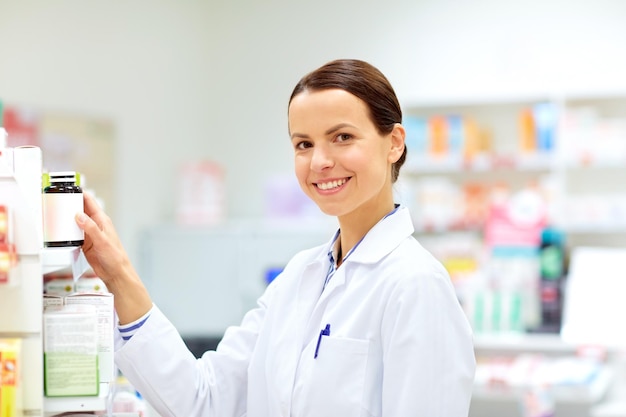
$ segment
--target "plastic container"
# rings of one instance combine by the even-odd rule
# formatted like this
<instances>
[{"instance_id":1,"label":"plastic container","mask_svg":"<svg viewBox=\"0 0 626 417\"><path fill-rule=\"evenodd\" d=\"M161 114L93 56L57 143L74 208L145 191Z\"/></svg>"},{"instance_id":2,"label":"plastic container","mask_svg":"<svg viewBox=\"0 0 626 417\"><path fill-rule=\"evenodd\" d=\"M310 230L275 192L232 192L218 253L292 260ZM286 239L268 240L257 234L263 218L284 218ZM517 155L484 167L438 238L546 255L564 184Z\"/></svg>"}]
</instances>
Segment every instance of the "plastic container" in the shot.
<instances>
[{"instance_id":1,"label":"plastic container","mask_svg":"<svg viewBox=\"0 0 626 417\"><path fill-rule=\"evenodd\" d=\"M75 221L75 215L84 211L83 192L78 183L76 172L70 171L65 172L52 172L48 174L49 179L49 183L43 190L44 243L44 247L64 247L81 246L84 241L84 233L78 226Z\"/></svg>"}]
</instances>

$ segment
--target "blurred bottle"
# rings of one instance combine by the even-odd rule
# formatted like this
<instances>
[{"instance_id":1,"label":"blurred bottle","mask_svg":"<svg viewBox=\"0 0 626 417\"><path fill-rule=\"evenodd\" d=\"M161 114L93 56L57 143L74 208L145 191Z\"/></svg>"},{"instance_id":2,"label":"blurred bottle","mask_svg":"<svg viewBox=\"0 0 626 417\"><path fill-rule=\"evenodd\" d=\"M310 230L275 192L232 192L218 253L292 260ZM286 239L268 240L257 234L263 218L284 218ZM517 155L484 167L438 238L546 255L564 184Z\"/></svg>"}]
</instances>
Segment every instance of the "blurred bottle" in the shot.
<instances>
[{"instance_id":1,"label":"blurred bottle","mask_svg":"<svg viewBox=\"0 0 626 417\"><path fill-rule=\"evenodd\" d=\"M524 394L521 403L521 417L555 417L555 407L554 400L547 388L536 386L534 387L530 387Z\"/></svg>"},{"instance_id":2,"label":"blurred bottle","mask_svg":"<svg viewBox=\"0 0 626 417\"><path fill-rule=\"evenodd\" d=\"M112 405L112 412L114 416L117 414L131 413L143 417L145 416L145 406L144 401L141 396L127 379L123 376L119 376L114 383Z\"/></svg>"},{"instance_id":3,"label":"blurred bottle","mask_svg":"<svg viewBox=\"0 0 626 417\"><path fill-rule=\"evenodd\" d=\"M443 116L434 116L429 119L430 133L430 151L432 156L439 157L445 156L449 150L447 119Z\"/></svg>"},{"instance_id":4,"label":"blurred bottle","mask_svg":"<svg viewBox=\"0 0 626 417\"><path fill-rule=\"evenodd\" d=\"M541 275L540 284L541 306L541 332L558 333L561 327L563 296L562 291L562 286L564 277L565 257L564 236L563 232L553 228L545 228L542 232L541 238L540 255L540 271Z\"/></svg>"},{"instance_id":5,"label":"blurred bottle","mask_svg":"<svg viewBox=\"0 0 626 417\"><path fill-rule=\"evenodd\" d=\"M533 105L533 115L536 131L536 141L537 149L541 152L552 152L554 148L555 143L557 116L557 111L556 106L552 103L546 102Z\"/></svg>"},{"instance_id":6,"label":"blurred bottle","mask_svg":"<svg viewBox=\"0 0 626 417\"><path fill-rule=\"evenodd\" d=\"M535 122L533 112L529 107L520 112L518 121L519 125L520 147L521 152L525 154L535 153L537 149L536 130Z\"/></svg>"}]
</instances>

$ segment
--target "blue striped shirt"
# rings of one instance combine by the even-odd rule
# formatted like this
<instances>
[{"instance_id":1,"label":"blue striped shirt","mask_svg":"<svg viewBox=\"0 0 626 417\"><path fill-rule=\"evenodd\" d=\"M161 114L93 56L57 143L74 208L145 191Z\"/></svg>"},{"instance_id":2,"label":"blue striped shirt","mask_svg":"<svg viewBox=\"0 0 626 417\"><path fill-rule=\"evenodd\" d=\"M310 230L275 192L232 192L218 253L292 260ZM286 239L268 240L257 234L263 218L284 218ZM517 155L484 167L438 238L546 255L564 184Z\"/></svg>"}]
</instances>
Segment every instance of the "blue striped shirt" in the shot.
<instances>
[{"instance_id":1,"label":"blue striped shirt","mask_svg":"<svg viewBox=\"0 0 626 417\"><path fill-rule=\"evenodd\" d=\"M148 312L138 319L130 323L123 325L118 325L118 330L121 335L123 340L128 341L141 327L146 321L149 317L152 309L148 311Z\"/></svg>"}]
</instances>

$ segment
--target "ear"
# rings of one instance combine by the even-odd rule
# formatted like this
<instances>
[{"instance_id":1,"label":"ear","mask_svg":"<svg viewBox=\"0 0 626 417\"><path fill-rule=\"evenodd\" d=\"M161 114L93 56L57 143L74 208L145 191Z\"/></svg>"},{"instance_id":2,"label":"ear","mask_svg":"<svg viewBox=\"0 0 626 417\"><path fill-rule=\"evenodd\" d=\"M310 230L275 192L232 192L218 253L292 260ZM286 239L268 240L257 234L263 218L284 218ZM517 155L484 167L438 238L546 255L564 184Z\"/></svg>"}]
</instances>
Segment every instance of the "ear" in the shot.
<instances>
[{"instance_id":1,"label":"ear","mask_svg":"<svg viewBox=\"0 0 626 417\"><path fill-rule=\"evenodd\" d=\"M391 145L388 157L388 162L393 163L397 162L400 158L404 150L405 146L405 140L406 132L404 128L400 123L396 123L393 129L390 134L391 140Z\"/></svg>"}]
</instances>

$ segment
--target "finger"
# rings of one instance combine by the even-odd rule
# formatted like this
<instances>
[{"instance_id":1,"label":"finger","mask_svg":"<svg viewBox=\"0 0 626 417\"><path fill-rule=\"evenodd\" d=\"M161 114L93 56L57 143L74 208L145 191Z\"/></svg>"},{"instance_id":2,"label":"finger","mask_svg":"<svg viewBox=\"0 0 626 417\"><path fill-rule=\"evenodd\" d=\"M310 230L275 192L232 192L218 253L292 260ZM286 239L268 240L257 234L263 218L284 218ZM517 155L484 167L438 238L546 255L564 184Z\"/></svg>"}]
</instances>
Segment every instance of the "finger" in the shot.
<instances>
[{"instance_id":1,"label":"finger","mask_svg":"<svg viewBox=\"0 0 626 417\"><path fill-rule=\"evenodd\" d=\"M101 240L103 232L93 219L84 213L76 213L75 220L79 228L84 231L86 235L90 238L92 242Z\"/></svg>"},{"instance_id":2,"label":"finger","mask_svg":"<svg viewBox=\"0 0 626 417\"><path fill-rule=\"evenodd\" d=\"M84 210L85 214L91 218L99 228L105 234L109 232L113 229L110 218L108 216L101 207L96 198L92 194L88 193L84 193Z\"/></svg>"},{"instance_id":3,"label":"finger","mask_svg":"<svg viewBox=\"0 0 626 417\"><path fill-rule=\"evenodd\" d=\"M87 192L85 192L84 194L83 192L84 209L85 213L86 213L90 216L92 216L102 211L102 210L94 196Z\"/></svg>"}]
</instances>

